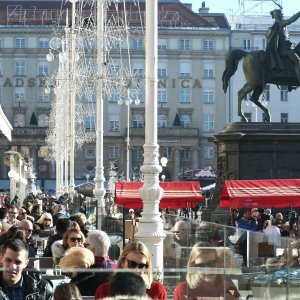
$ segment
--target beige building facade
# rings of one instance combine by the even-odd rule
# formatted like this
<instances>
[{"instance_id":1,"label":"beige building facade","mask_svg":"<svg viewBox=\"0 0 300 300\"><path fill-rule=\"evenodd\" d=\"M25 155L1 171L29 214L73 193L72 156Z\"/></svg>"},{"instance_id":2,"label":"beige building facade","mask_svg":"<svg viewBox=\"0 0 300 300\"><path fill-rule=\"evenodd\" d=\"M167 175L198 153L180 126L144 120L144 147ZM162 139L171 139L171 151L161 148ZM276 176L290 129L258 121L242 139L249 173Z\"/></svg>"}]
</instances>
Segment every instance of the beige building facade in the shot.
<instances>
[{"instance_id":1,"label":"beige building facade","mask_svg":"<svg viewBox=\"0 0 300 300\"><path fill-rule=\"evenodd\" d=\"M191 7L184 5L179 1L159 1L159 11L158 52L159 56L158 69L158 142L160 146L160 155L168 158L167 167L163 170L167 180L176 180L181 172L192 169L216 169L216 157L214 144L207 139L221 130L228 121L229 110L228 101L222 90L222 73L224 69L225 56L230 46L230 30L224 14L209 14L205 8L198 14L192 12ZM8 168L3 164L4 152L10 150L19 151L23 157L33 157L37 179L47 181L55 179L55 161L49 158L45 141L54 93L45 94L45 77L56 70L58 62L49 63L46 59L53 30L55 19L31 14L30 5L26 8L26 2L21 6L15 1L5 1L1 4L0 69L0 102L4 112L14 128L11 143L4 136L0 136L0 179L7 179ZM126 173L127 144L127 129L130 137L130 175L132 180L137 179L143 160L144 130L145 120L144 89L141 87L139 96L140 104L136 106L133 102L129 107L129 122L127 116L127 105L118 105L117 97L112 96L104 102L104 168L108 169L109 161L115 161L120 173ZM75 162L75 180L93 179L96 162L94 142L83 145L76 153ZM144 39L130 39L130 49L132 69L140 74L142 84L145 68L145 54ZM67 4L61 8L60 1L39 1L37 9L45 10L49 13L59 9L66 10ZM14 8L22 16L27 9L27 19L13 18L9 11ZM95 126L88 119L86 123L86 131L95 131ZM171 14L174 17L169 20L165 17ZM112 57L117 54L112 51Z\"/></svg>"}]
</instances>

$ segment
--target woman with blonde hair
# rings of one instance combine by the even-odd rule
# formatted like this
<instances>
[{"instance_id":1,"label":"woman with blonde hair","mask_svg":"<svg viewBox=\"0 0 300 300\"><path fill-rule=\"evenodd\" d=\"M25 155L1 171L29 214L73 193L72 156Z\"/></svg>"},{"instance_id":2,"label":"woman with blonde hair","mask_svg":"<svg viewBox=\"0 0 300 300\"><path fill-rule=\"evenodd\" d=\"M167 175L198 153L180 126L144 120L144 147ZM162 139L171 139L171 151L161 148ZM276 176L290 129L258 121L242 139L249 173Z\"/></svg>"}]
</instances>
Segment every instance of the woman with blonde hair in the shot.
<instances>
[{"instance_id":1,"label":"woman with blonde hair","mask_svg":"<svg viewBox=\"0 0 300 300\"><path fill-rule=\"evenodd\" d=\"M53 226L53 219L51 214L46 212L47 213L43 213L39 219L38 219L36 223L42 231L43 230L50 230Z\"/></svg>"},{"instance_id":2,"label":"woman with blonde hair","mask_svg":"<svg viewBox=\"0 0 300 300\"><path fill-rule=\"evenodd\" d=\"M63 245L65 249L71 248L74 247L84 247L85 240L85 236L84 235L77 226L72 228L71 228L66 231L63 237Z\"/></svg>"},{"instance_id":3,"label":"woman with blonde hair","mask_svg":"<svg viewBox=\"0 0 300 300\"><path fill-rule=\"evenodd\" d=\"M158 282L153 281L152 272L153 271L152 267L151 256L149 251L145 245L141 242L136 241L128 244L123 250L118 261L117 266L120 269L137 269L140 276L144 279L146 286L146 292L148 296L152 299L163 300L167 300L167 294L164 285ZM102 284L98 287L95 295L95 299L103 299L110 296L110 283L109 281Z\"/></svg>"},{"instance_id":4,"label":"woman with blonde hair","mask_svg":"<svg viewBox=\"0 0 300 300\"><path fill-rule=\"evenodd\" d=\"M62 272L67 274L71 279L71 283L76 284L82 296L94 296L96 290L99 284L98 276L93 272L83 271L89 269L94 264L95 260L94 255L92 251L86 248L78 247L72 247L65 252L65 256L61 258L59 265L61 266Z\"/></svg>"},{"instance_id":5,"label":"woman with blonde hair","mask_svg":"<svg viewBox=\"0 0 300 300\"><path fill-rule=\"evenodd\" d=\"M182 300L184 299L195 300L201 297L210 297L214 298L226 296L226 299L235 300L239 299L240 295L236 287L230 279L224 277L224 275L218 273L216 268L222 268L216 247L205 247L203 242L199 242L193 246L187 265L187 270L186 281L180 282L176 287L174 291L174 300ZM204 270L199 270L200 267Z\"/></svg>"}]
</instances>

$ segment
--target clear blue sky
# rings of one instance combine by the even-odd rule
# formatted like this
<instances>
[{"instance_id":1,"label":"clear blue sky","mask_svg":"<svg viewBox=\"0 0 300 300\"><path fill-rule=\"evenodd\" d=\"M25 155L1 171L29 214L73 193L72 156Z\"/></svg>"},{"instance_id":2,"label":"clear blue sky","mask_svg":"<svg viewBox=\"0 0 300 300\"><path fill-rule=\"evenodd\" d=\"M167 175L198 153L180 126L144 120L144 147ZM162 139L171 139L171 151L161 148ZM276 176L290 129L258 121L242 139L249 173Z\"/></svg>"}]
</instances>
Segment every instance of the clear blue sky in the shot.
<instances>
[{"instance_id":1,"label":"clear blue sky","mask_svg":"<svg viewBox=\"0 0 300 300\"><path fill-rule=\"evenodd\" d=\"M270 0L265 1L253 0L205 0L206 7L209 7L211 13L223 13L231 15L237 13L239 10L239 3L244 3L244 7L247 15L264 14L269 14L270 11L278 7ZM281 0L277 2L282 4L283 8L284 15L288 16L292 15L300 10L299 0ZM181 2L188 3L192 3L193 10L197 12L201 5L204 0L181 0Z\"/></svg>"}]
</instances>

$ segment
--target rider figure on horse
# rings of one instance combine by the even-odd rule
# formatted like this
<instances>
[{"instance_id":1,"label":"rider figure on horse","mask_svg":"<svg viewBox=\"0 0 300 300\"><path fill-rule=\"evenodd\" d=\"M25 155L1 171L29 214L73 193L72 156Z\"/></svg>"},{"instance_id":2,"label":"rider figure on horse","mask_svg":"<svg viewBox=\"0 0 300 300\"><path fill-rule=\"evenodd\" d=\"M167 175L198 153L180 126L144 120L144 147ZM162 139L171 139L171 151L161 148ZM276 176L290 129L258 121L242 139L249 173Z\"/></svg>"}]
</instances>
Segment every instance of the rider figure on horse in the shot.
<instances>
[{"instance_id":1,"label":"rider figure on horse","mask_svg":"<svg viewBox=\"0 0 300 300\"><path fill-rule=\"evenodd\" d=\"M293 62L294 68L300 85L300 59L296 53L290 48L292 44L289 39L289 34L287 26L288 25L296 21L300 16L300 11L288 19L284 20L283 17L282 9L276 9L270 12L272 18L276 20L273 25L268 30L266 34L267 41L266 53L269 60L269 64L272 70L284 70L284 63L282 59L283 57L287 57Z\"/></svg>"}]
</instances>

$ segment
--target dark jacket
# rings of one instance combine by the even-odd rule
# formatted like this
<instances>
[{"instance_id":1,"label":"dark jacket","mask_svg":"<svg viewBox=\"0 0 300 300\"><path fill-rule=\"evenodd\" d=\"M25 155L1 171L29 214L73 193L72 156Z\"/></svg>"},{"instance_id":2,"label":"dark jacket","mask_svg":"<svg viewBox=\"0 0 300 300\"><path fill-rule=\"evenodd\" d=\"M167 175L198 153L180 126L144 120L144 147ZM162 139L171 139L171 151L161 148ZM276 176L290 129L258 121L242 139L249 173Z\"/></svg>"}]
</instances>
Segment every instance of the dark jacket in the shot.
<instances>
[{"instance_id":1,"label":"dark jacket","mask_svg":"<svg viewBox=\"0 0 300 300\"><path fill-rule=\"evenodd\" d=\"M109 280L109 277L107 277L107 273L111 275L111 273L98 272L99 273L83 272L81 273L77 273L79 274L75 277L71 279L71 282L75 284L78 288L82 296L94 296L99 285Z\"/></svg>"},{"instance_id":2,"label":"dark jacket","mask_svg":"<svg viewBox=\"0 0 300 300\"><path fill-rule=\"evenodd\" d=\"M42 276L40 272L36 270L32 269L25 269L23 272L23 276L25 287L24 300L49 300L53 299L53 288L51 284L49 282L42 278ZM10 300L7 296L3 291L1 285L0 287L0 300ZM0 274L0 281L1 283L3 279L2 275L2 271Z\"/></svg>"},{"instance_id":3,"label":"dark jacket","mask_svg":"<svg viewBox=\"0 0 300 300\"><path fill-rule=\"evenodd\" d=\"M51 247L54 242L60 240L64 239L63 238L63 234L59 233L52 235L48 238L47 243L47 244L44 250L43 257L51 257L53 256L52 253Z\"/></svg>"}]
</instances>

